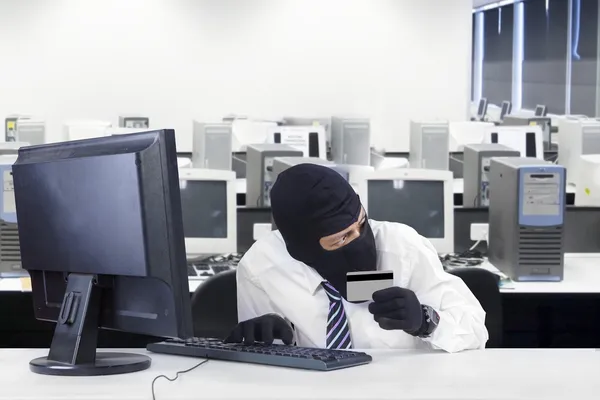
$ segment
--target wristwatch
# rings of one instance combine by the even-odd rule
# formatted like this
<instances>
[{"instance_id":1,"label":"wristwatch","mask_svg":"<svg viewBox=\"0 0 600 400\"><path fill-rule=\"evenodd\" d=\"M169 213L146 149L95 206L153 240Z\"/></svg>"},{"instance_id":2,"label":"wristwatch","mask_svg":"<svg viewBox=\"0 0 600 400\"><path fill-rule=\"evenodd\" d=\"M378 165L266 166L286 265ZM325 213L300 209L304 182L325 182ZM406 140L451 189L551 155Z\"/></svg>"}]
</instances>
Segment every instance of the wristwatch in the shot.
<instances>
[{"instance_id":1,"label":"wristwatch","mask_svg":"<svg viewBox=\"0 0 600 400\"><path fill-rule=\"evenodd\" d=\"M426 338L430 337L438 326L440 318L439 314L431 307L426 305L422 305L423 314L424 322L422 331L417 335L421 338Z\"/></svg>"}]
</instances>

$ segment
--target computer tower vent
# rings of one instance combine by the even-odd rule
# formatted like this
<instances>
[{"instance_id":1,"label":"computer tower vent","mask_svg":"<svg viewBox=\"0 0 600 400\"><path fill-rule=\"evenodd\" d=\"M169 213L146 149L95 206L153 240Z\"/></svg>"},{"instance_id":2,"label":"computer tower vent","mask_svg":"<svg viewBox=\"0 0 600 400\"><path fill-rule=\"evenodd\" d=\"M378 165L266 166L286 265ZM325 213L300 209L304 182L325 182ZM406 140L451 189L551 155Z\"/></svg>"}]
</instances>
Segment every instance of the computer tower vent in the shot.
<instances>
[{"instance_id":1,"label":"computer tower vent","mask_svg":"<svg viewBox=\"0 0 600 400\"><path fill-rule=\"evenodd\" d=\"M0 225L0 262L20 262L21 260L18 229L16 224L1 222Z\"/></svg>"},{"instance_id":2,"label":"computer tower vent","mask_svg":"<svg viewBox=\"0 0 600 400\"><path fill-rule=\"evenodd\" d=\"M546 228L519 227L519 236L518 261L520 266L530 266L537 267L560 265L562 264L562 248L563 226L556 226L558 227Z\"/></svg>"}]
</instances>

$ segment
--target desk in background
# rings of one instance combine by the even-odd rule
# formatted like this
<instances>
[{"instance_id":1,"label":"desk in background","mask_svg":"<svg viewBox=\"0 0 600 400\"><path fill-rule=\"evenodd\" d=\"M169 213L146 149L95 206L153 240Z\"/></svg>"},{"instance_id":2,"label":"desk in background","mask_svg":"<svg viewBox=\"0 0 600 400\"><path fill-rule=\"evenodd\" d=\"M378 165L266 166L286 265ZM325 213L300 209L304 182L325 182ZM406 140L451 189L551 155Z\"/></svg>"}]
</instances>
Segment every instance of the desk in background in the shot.
<instances>
[{"instance_id":1,"label":"desk in background","mask_svg":"<svg viewBox=\"0 0 600 400\"><path fill-rule=\"evenodd\" d=\"M438 351L395 351L375 350L367 352L373 356L373 362L368 365L325 373L212 360L198 368L180 376L174 383L161 379L155 383L156 399L196 400L200 398L223 399L278 399L312 400L325 399L445 399L562 400L566 399L595 400L600 392L598 369L600 365L600 352L591 349L571 350L499 350L470 351L449 354ZM177 371L185 370L197 364L201 359L152 354L152 366L148 370L130 374L99 377L83 377L71 378L36 375L28 371L28 360L47 354L47 349L29 350L0 350L0 399L108 399L151 399L151 381L160 374L174 377ZM130 350L147 354L142 350Z\"/></svg>"},{"instance_id":2,"label":"desk in background","mask_svg":"<svg viewBox=\"0 0 600 400\"><path fill-rule=\"evenodd\" d=\"M565 261L565 280L561 283L515 283L513 289L501 288L504 311L504 346L509 347L600 347L600 254L567 254ZM21 282L17 279L0 280L0 347L48 347L52 338L53 324L35 320L30 292L23 292ZM100 330L99 347L142 347L153 339L137 335ZM203 281L190 281L190 291L195 290Z\"/></svg>"}]
</instances>

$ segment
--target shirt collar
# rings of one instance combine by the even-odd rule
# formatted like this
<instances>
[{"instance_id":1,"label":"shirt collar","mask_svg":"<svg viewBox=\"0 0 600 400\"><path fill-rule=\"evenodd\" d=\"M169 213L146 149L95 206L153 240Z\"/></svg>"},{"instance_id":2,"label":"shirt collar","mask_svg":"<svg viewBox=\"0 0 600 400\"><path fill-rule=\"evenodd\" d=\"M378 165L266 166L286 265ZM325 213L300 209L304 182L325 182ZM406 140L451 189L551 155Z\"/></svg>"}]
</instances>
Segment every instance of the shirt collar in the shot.
<instances>
[{"instance_id":1,"label":"shirt collar","mask_svg":"<svg viewBox=\"0 0 600 400\"><path fill-rule=\"evenodd\" d=\"M314 296L319 288L321 287L321 283L326 280L315 270L308 265L304 264L305 268L305 273L307 281L307 287L310 293Z\"/></svg>"}]
</instances>

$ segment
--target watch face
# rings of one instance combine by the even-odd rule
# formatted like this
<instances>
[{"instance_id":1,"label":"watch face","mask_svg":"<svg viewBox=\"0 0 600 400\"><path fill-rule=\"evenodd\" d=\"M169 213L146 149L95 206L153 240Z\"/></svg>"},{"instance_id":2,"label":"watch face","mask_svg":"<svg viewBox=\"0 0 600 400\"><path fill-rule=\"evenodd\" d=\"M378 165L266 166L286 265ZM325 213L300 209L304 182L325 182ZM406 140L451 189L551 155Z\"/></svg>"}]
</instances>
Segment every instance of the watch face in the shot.
<instances>
[{"instance_id":1,"label":"watch face","mask_svg":"<svg viewBox=\"0 0 600 400\"><path fill-rule=\"evenodd\" d=\"M430 318L434 325L437 326L439 322L440 318L438 313L432 308L429 308Z\"/></svg>"},{"instance_id":2,"label":"watch face","mask_svg":"<svg viewBox=\"0 0 600 400\"><path fill-rule=\"evenodd\" d=\"M427 329L423 336L424 337L428 337L434 332L438 325L440 318L438 313L431 307L427 306L423 306L428 325Z\"/></svg>"}]
</instances>

